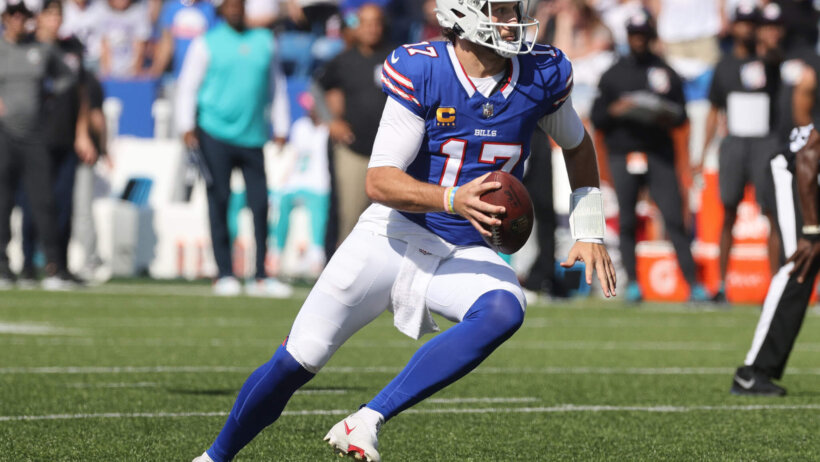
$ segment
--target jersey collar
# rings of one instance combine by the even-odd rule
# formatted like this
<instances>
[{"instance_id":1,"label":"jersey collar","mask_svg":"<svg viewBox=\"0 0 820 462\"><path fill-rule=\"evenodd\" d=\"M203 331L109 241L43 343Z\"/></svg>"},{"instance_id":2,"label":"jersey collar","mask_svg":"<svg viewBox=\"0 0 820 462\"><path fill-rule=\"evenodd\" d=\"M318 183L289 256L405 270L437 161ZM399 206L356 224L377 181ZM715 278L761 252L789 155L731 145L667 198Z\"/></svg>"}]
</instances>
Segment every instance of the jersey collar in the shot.
<instances>
[{"instance_id":1,"label":"jersey collar","mask_svg":"<svg viewBox=\"0 0 820 462\"><path fill-rule=\"evenodd\" d=\"M469 98L471 97L478 91L470 78L466 73L463 67L457 57L452 43L447 43L447 50L452 66L457 77L462 86L467 93ZM508 75L507 81L500 90L505 99L509 97L516 85L520 72L520 66L517 55L510 59L511 70Z\"/></svg>"}]
</instances>

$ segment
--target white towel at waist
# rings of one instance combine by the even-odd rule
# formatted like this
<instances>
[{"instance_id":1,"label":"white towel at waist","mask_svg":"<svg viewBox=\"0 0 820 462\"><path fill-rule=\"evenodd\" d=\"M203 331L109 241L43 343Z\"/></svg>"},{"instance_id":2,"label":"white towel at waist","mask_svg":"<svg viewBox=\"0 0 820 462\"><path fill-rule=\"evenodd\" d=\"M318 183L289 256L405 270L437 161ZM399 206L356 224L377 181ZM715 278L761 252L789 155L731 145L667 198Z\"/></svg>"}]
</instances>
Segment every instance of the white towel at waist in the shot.
<instances>
[{"instance_id":1,"label":"white towel at waist","mask_svg":"<svg viewBox=\"0 0 820 462\"><path fill-rule=\"evenodd\" d=\"M394 316L394 325L399 331L416 340L426 333L435 332L439 330L426 304L427 289L441 261L452 253L456 247L393 210L378 204L373 204L361 217L358 226L406 242L407 247L395 281L391 290L392 309Z\"/></svg>"}]
</instances>

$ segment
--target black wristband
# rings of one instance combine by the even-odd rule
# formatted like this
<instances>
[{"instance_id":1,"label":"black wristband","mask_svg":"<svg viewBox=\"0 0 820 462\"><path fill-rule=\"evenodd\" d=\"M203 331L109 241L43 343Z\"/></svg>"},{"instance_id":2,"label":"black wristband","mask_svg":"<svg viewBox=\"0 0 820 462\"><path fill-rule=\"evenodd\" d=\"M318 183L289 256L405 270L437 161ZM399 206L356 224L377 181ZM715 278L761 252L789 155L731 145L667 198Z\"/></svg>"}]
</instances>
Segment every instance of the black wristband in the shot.
<instances>
[{"instance_id":1,"label":"black wristband","mask_svg":"<svg viewBox=\"0 0 820 462\"><path fill-rule=\"evenodd\" d=\"M802 238L808 241L813 242L820 242L820 234L802 234Z\"/></svg>"}]
</instances>

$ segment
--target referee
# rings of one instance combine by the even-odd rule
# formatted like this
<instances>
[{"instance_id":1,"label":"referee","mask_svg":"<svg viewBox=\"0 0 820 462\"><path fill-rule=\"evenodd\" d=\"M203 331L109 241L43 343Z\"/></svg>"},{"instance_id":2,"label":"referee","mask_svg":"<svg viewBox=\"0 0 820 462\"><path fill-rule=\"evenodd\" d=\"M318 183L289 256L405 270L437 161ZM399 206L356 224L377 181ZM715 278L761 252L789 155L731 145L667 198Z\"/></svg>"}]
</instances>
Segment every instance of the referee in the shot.
<instances>
[{"instance_id":1,"label":"referee","mask_svg":"<svg viewBox=\"0 0 820 462\"><path fill-rule=\"evenodd\" d=\"M820 162L820 136L812 124L793 129L789 151L776 155L771 161L778 220L782 237L784 254L790 256L771 281L752 343L743 365L736 370L730 392L737 395L780 396L786 395L786 390L771 381L782 377L785 366L803 322L813 288L813 283L820 269L820 221L818 217L818 186L817 181Z\"/></svg>"}]
</instances>

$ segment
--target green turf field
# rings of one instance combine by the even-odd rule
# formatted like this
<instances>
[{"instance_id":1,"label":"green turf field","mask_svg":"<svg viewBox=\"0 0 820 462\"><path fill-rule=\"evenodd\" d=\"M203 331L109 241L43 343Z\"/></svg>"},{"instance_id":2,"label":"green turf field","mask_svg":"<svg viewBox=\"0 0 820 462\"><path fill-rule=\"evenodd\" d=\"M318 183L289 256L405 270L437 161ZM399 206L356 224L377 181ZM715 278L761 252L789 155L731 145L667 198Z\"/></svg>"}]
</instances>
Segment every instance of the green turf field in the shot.
<instances>
[{"instance_id":1,"label":"green turf field","mask_svg":"<svg viewBox=\"0 0 820 462\"><path fill-rule=\"evenodd\" d=\"M815 309L808 315L782 384L790 390L787 398L743 399L728 394L733 368L743 360L759 315L757 307L735 307L729 310L707 310L672 304L629 308L620 303L589 299L568 304L530 306L524 327L473 373L385 425L380 438L382 458L388 462L420 461L717 460L820 460L820 317ZM0 461L189 461L202 452L218 432L241 384L254 367L267 360L282 341L302 300L222 299L211 297L205 285L118 283L75 293L0 292ZM284 416L242 452L237 461L338 461L321 439L333 424L374 395L405 363L419 344L392 329L392 319L385 314L350 340L319 375L291 400Z\"/></svg>"}]
</instances>

